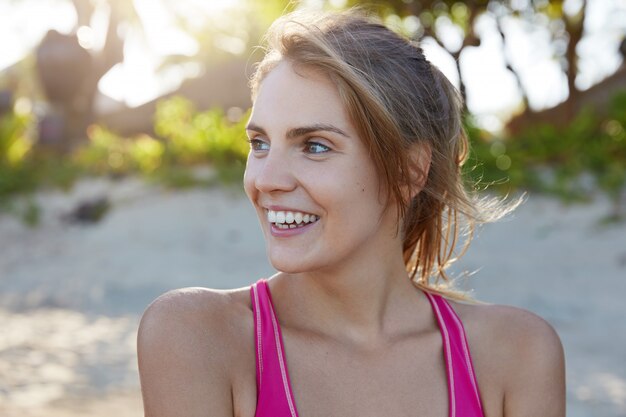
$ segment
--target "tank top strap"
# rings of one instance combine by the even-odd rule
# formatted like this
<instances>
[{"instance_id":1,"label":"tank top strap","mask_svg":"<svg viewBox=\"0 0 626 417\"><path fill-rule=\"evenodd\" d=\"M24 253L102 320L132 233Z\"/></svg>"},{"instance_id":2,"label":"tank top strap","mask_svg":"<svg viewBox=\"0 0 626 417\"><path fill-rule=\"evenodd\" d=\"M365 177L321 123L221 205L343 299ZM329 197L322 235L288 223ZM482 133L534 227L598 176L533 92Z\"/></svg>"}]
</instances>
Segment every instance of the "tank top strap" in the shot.
<instances>
[{"instance_id":1,"label":"tank top strap","mask_svg":"<svg viewBox=\"0 0 626 417\"><path fill-rule=\"evenodd\" d=\"M256 365L257 399L257 405L255 417L297 417L294 398L291 388L284 351L280 327L276 317L270 293L265 279L261 279L252 285L250 290L254 321L255 335Z\"/></svg>"},{"instance_id":2,"label":"tank top strap","mask_svg":"<svg viewBox=\"0 0 626 417\"><path fill-rule=\"evenodd\" d=\"M438 295L424 292L430 302L438 322L443 341L443 347L448 379L450 417L462 416L467 417L484 417L477 383L464 328L460 319L448 302L442 297Z\"/></svg>"}]
</instances>

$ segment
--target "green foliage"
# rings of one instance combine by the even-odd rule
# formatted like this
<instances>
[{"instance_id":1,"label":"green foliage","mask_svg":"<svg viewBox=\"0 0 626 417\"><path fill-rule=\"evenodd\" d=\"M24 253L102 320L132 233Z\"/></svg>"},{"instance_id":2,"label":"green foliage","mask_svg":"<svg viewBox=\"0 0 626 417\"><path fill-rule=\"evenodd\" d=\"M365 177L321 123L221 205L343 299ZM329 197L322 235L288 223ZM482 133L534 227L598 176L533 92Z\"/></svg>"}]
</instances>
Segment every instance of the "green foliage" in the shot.
<instances>
[{"instance_id":1,"label":"green foliage","mask_svg":"<svg viewBox=\"0 0 626 417\"><path fill-rule=\"evenodd\" d=\"M249 146L245 138L245 124L248 114L243 114L236 122L229 121L220 108L198 113L189 101L179 96L159 103L155 117L155 129L158 139L145 134L129 138L122 137L103 126L91 125L87 131L87 141L69 154L63 155L33 146L34 118L30 115L6 114L0 117L0 210L15 212L26 224L36 225L40 215L39 210L33 200L19 207L9 202L9 197L18 194L27 194L46 186L69 188L78 177L86 175L107 175L115 177L136 174L169 187L177 188L204 185L241 183ZM203 176L198 174L200 168L211 167Z\"/></svg>"},{"instance_id":2,"label":"green foliage","mask_svg":"<svg viewBox=\"0 0 626 417\"><path fill-rule=\"evenodd\" d=\"M36 180L34 173L32 171L32 145L33 141L29 135L28 128L31 121L31 116L27 115L17 115L11 112L0 116L0 200L2 200L12 193L22 190L31 190L35 188Z\"/></svg>"},{"instance_id":3,"label":"green foliage","mask_svg":"<svg viewBox=\"0 0 626 417\"><path fill-rule=\"evenodd\" d=\"M610 104L607 116L599 117L590 108L579 113L572 123L562 129L548 124L535 125L516 136L504 139L498 138L488 138L468 120L467 129L472 146L471 156L469 166L478 165L475 169L467 170L467 174L476 182L485 185L490 185L501 192L509 192L519 189L530 189L558 196L565 200L585 200L591 198L597 189L603 191L617 203L626 186L626 92L620 92L614 96Z\"/></svg>"},{"instance_id":4,"label":"green foliage","mask_svg":"<svg viewBox=\"0 0 626 417\"><path fill-rule=\"evenodd\" d=\"M64 156L37 148L32 138L34 118L29 115L6 114L0 117L0 209L9 209L8 197L20 193L29 193L44 185L69 188L80 175L141 175L150 180L174 188L219 184L240 184L249 147L245 139L246 113L235 121L229 121L220 108L198 113L187 99L176 97L158 103L154 126L157 138L143 134L132 138L122 137L102 126L94 125L89 128L84 145ZM465 172L475 183L503 193L519 190L533 190L557 196L568 201L587 200L600 190L618 202L626 187L626 91L612 97L606 116L600 117L590 110L582 111L568 127L560 128L546 124L532 127L514 137L494 138L476 127L468 117L466 127L471 143L470 159ZM19 215L28 224L36 224L41 214L33 201L29 199Z\"/></svg>"},{"instance_id":5,"label":"green foliage","mask_svg":"<svg viewBox=\"0 0 626 417\"><path fill-rule=\"evenodd\" d=\"M52 185L63 188L68 188L79 174L78 167L59 155L46 152L34 146L34 117L30 114L18 114L10 112L0 116L0 211L6 211L14 213L26 224L30 226L36 226L39 222L41 214L40 209L32 198L28 198L23 204L13 204L9 197L18 194L28 194L45 185Z\"/></svg>"},{"instance_id":6,"label":"green foliage","mask_svg":"<svg viewBox=\"0 0 626 417\"><path fill-rule=\"evenodd\" d=\"M237 161L245 161L248 151L248 146L245 140L244 125L246 119L242 117L238 123L232 123L227 120L220 108L205 112L196 112L191 102L181 97L175 97L158 104L155 119L155 132L166 141L167 158L172 161L184 164L191 164L201 162L210 162L219 167L228 166Z\"/></svg>"},{"instance_id":7,"label":"green foliage","mask_svg":"<svg viewBox=\"0 0 626 417\"><path fill-rule=\"evenodd\" d=\"M131 159L131 150L132 142L115 134L102 126L93 125L88 128L87 134L89 141L86 145L78 148L74 153L72 158L75 164L84 168L89 173L98 175L109 174L116 176L120 176L132 172L134 167L133 161Z\"/></svg>"},{"instance_id":8,"label":"green foliage","mask_svg":"<svg viewBox=\"0 0 626 417\"><path fill-rule=\"evenodd\" d=\"M203 184L210 184L216 181L224 183L239 182L242 177L244 164L249 148L245 138L244 124L246 120L245 115L236 122L229 122L220 108L198 113L190 101L180 96L158 102L155 118L154 129L158 139L144 134L133 138L125 138L118 135L102 126L92 125L88 131L89 144L74 152L74 162L87 172L98 175L107 174L118 176L137 173L170 187L181 188ZM216 179L197 177L193 167L209 165L216 170Z\"/></svg>"},{"instance_id":9,"label":"green foliage","mask_svg":"<svg viewBox=\"0 0 626 417\"><path fill-rule=\"evenodd\" d=\"M75 150L72 156L73 162L86 172L96 175L103 175L122 176L133 173L138 173L144 175L150 175L161 167L165 146L162 142L147 135L140 135L133 138L125 138L118 135L102 126L92 124L87 131L89 143Z\"/></svg>"}]
</instances>

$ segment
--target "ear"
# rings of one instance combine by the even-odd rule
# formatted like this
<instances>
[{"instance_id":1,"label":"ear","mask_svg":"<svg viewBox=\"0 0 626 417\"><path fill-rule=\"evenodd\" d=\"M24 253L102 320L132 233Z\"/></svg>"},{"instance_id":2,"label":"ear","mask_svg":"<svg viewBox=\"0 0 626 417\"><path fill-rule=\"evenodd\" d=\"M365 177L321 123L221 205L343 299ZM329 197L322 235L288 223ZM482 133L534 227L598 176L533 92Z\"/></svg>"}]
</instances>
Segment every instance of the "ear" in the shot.
<instances>
[{"instance_id":1,"label":"ear","mask_svg":"<svg viewBox=\"0 0 626 417\"><path fill-rule=\"evenodd\" d=\"M428 178L432 157L432 149L429 143L422 143L413 145L409 152L409 173L409 184L407 185L406 192L407 201L412 200L424 187Z\"/></svg>"}]
</instances>

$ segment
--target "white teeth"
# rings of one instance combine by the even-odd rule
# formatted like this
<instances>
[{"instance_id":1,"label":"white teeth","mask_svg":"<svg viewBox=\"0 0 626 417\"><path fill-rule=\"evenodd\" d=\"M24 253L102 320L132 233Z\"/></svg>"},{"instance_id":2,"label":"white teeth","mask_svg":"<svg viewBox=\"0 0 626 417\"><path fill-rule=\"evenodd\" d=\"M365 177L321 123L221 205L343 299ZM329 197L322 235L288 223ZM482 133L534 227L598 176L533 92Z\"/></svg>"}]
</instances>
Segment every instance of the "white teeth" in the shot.
<instances>
[{"instance_id":1,"label":"white teeth","mask_svg":"<svg viewBox=\"0 0 626 417\"><path fill-rule=\"evenodd\" d=\"M267 218L268 222L276 224L278 226L286 226L283 228L292 228L302 226L306 225L305 224L314 222L320 218L315 215L301 212L283 211L279 211L267 210Z\"/></svg>"}]
</instances>

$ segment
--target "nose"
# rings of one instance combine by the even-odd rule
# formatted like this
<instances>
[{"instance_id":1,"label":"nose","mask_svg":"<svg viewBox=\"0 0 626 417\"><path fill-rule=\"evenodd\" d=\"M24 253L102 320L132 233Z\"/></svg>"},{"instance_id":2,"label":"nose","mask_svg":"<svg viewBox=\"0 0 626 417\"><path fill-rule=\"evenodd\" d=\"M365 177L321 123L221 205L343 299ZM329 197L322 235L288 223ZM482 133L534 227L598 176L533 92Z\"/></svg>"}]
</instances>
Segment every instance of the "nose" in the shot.
<instances>
[{"instance_id":1,"label":"nose","mask_svg":"<svg viewBox=\"0 0 626 417\"><path fill-rule=\"evenodd\" d=\"M257 165L253 171L255 188L261 192L266 193L270 193L284 191L291 191L296 188L297 182L291 167L290 161L284 153L280 149L274 148L269 151L265 157L256 159L252 156L249 164Z\"/></svg>"}]
</instances>

